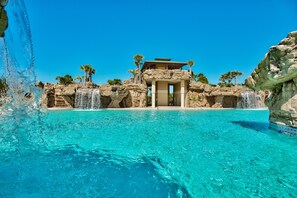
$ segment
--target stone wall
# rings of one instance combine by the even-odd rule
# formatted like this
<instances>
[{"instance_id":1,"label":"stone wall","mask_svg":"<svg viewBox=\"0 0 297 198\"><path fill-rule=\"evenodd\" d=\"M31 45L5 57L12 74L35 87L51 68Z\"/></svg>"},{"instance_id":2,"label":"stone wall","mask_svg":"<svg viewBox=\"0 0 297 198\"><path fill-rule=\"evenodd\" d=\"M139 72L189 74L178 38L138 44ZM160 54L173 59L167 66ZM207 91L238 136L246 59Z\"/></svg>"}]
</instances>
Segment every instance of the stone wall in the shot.
<instances>
[{"instance_id":1,"label":"stone wall","mask_svg":"<svg viewBox=\"0 0 297 198\"><path fill-rule=\"evenodd\" d=\"M247 85L256 89L266 89L271 90L270 103L269 101L268 105L270 112L270 121L277 124L292 127L297 127L297 57L297 31L288 34L288 36L284 39L276 46L271 47L268 52L252 74L246 80Z\"/></svg>"}]
</instances>

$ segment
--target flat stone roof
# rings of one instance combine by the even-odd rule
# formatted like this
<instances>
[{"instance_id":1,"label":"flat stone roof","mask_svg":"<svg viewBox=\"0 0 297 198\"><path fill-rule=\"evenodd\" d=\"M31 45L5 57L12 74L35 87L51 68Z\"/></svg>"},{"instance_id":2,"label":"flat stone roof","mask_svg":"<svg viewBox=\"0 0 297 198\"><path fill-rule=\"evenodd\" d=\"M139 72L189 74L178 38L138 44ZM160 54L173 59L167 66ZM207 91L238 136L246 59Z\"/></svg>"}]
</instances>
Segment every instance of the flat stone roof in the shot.
<instances>
[{"instance_id":1,"label":"flat stone roof","mask_svg":"<svg viewBox=\"0 0 297 198\"><path fill-rule=\"evenodd\" d=\"M141 71L142 69L142 71L147 69L148 68L157 64L163 64L167 65L173 69L179 69L183 66L187 65L189 63L185 62L170 61L164 60L147 60L149 61L145 61L143 65Z\"/></svg>"}]
</instances>

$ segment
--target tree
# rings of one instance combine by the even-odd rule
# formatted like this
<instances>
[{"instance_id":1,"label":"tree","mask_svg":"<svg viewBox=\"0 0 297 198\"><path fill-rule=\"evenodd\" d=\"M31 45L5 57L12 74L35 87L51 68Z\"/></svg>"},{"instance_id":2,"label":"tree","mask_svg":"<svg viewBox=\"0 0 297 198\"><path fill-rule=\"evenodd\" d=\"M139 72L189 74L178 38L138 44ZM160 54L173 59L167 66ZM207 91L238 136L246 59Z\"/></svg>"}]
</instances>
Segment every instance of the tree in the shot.
<instances>
[{"instance_id":1,"label":"tree","mask_svg":"<svg viewBox=\"0 0 297 198\"><path fill-rule=\"evenodd\" d=\"M221 75L220 80L221 81L223 82L219 84L221 85L219 86L232 86L233 84L231 83L234 78L234 82L235 86L237 86L238 78L238 76L242 76L243 74L243 73L236 70L234 71L230 71L226 73ZM227 83L225 82L227 79Z\"/></svg>"},{"instance_id":2,"label":"tree","mask_svg":"<svg viewBox=\"0 0 297 198\"><path fill-rule=\"evenodd\" d=\"M231 72L227 72L229 73L222 74L220 78L220 82L221 80L223 83L227 83L225 82L227 79L228 83L229 84L230 84L232 80Z\"/></svg>"},{"instance_id":3,"label":"tree","mask_svg":"<svg viewBox=\"0 0 297 198\"><path fill-rule=\"evenodd\" d=\"M238 77L239 76L243 76L243 73L236 70L235 71L231 71L230 74L234 80L235 87L236 85L237 87Z\"/></svg>"},{"instance_id":4,"label":"tree","mask_svg":"<svg viewBox=\"0 0 297 198\"><path fill-rule=\"evenodd\" d=\"M106 82L110 85L115 85L115 84L114 80L109 80Z\"/></svg>"},{"instance_id":5,"label":"tree","mask_svg":"<svg viewBox=\"0 0 297 198\"><path fill-rule=\"evenodd\" d=\"M115 85L122 85L122 83L121 79L114 79Z\"/></svg>"},{"instance_id":6,"label":"tree","mask_svg":"<svg viewBox=\"0 0 297 198\"><path fill-rule=\"evenodd\" d=\"M194 61L193 60L189 60L188 63L188 64L190 68L190 75L192 75L192 66L194 66Z\"/></svg>"},{"instance_id":7,"label":"tree","mask_svg":"<svg viewBox=\"0 0 297 198\"><path fill-rule=\"evenodd\" d=\"M74 81L79 81L80 84L83 80L85 78L83 77L85 76L76 76L74 79Z\"/></svg>"},{"instance_id":8,"label":"tree","mask_svg":"<svg viewBox=\"0 0 297 198\"><path fill-rule=\"evenodd\" d=\"M228 81L228 85L229 83L230 85L233 78L231 74L231 72L229 72L225 74L226 76L226 80Z\"/></svg>"},{"instance_id":9,"label":"tree","mask_svg":"<svg viewBox=\"0 0 297 198\"><path fill-rule=\"evenodd\" d=\"M88 81L92 83L92 75L96 73L96 70L94 68L90 68L88 72Z\"/></svg>"},{"instance_id":10,"label":"tree","mask_svg":"<svg viewBox=\"0 0 297 198\"><path fill-rule=\"evenodd\" d=\"M222 74L219 79L221 82L217 84L220 85L218 86L225 87L230 86L229 80L231 83L230 76L228 73L224 73L226 74ZM226 83L226 80L228 80L228 83Z\"/></svg>"},{"instance_id":11,"label":"tree","mask_svg":"<svg viewBox=\"0 0 297 198\"><path fill-rule=\"evenodd\" d=\"M85 65L80 66L80 69L84 71L84 83L85 83L89 80L88 75L90 71L92 68L93 67L89 64L85 64Z\"/></svg>"},{"instance_id":12,"label":"tree","mask_svg":"<svg viewBox=\"0 0 297 198\"><path fill-rule=\"evenodd\" d=\"M57 80L59 81L59 84L63 85L67 85L72 83L73 82L73 78L69 75L68 74L64 76L57 76L56 79Z\"/></svg>"},{"instance_id":13,"label":"tree","mask_svg":"<svg viewBox=\"0 0 297 198\"><path fill-rule=\"evenodd\" d=\"M226 78L226 74L222 74L219 79L222 83L225 83Z\"/></svg>"},{"instance_id":14,"label":"tree","mask_svg":"<svg viewBox=\"0 0 297 198\"><path fill-rule=\"evenodd\" d=\"M144 57L142 55L138 54L137 53L134 57L134 62L138 69L138 83L141 83L141 73L140 68L143 63L144 62L142 62Z\"/></svg>"},{"instance_id":15,"label":"tree","mask_svg":"<svg viewBox=\"0 0 297 198\"><path fill-rule=\"evenodd\" d=\"M109 80L106 82L110 85L122 85L122 83L121 79L115 79L113 80Z\"/></svg>"},{"instance_id":16,"label":"tree","mask_svg":"<svg viewBox=\"0 0 297 198\"><path fill-rule=\"evenodd\" d=\"M139 72L135 69L131 70L129 70L127 71L133 75L133 80L135 84L136 82L136 76L138 73Z\"/></svg>"},{"instance_id":17,"label":"tree","mask_svg":"<svg viewBox=\"0 0 297 198\"><path fill-rule=\"evenodd\" d=\"M192 77L194 81L203 83L208 84L209 83L207 77L202 73L200 73L196 75L194 74L193 73L193 77Z\"/></svg>"}]
</instances>

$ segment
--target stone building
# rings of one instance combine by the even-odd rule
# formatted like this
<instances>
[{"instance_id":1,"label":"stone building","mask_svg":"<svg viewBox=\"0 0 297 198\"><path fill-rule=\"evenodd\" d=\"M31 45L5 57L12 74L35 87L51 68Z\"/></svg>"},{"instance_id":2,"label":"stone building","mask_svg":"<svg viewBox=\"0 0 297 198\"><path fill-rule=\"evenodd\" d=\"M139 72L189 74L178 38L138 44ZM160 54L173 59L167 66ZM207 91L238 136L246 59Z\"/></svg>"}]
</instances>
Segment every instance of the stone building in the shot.
<instances>
[{"instance_id":1,"label":"stone building","mask_svg":"<svg viewBox=\"0 0 297 198\"><path fill-rule=\"evenodd\" d=\"M189 70L183 70L183 67L187 65L187 62L179 62L171 61L171 59L159 58L154 59L156 60L145 61L141 69L142 73L142 78L147 86L148 94L148 106L152 106L153 108L159 106L176 106L185 107L185 103L186 97L188 90L188 86L191 76Z\"/></svg>"}]
</instances>

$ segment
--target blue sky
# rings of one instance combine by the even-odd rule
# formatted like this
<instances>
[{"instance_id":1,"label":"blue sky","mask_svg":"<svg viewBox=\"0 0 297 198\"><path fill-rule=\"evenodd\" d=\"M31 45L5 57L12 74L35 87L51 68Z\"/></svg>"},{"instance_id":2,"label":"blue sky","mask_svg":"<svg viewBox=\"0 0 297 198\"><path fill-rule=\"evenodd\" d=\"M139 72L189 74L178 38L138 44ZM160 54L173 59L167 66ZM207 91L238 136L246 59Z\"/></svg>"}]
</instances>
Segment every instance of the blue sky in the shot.
<instances>
[{"instance_id":1,"label":"blue sky","mask_svg":"<svg viewBox=\"0 0 297 198\"><path fill-rule=\"evenodd\" d=\"M94 83L104 83L109 79L117 78L126 79L131 75L126 70L134 68L133 57L137 53L141 54L148 60L158 57L168 57L178 61L187 61L192 59L196 62L193 68L195 73L204 73L212 83L217 83L220 75L225 72L236 69L246 74L240 79L241 83L253 70L262 59L270 46L275 45L291 31L297 30L297 1L293 0L226 0L222 1L216 0L209 1L191 0L149 0L145 1L137 0L86 0L82 1L76 0L25 0L31 25L36 63L37 79L46 82L55 82L55 76L69 74L74 77L84 73L78 67L83 64L92 64L97 71L94 79Z\"/></svg>"}]
</instances>

